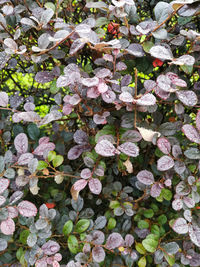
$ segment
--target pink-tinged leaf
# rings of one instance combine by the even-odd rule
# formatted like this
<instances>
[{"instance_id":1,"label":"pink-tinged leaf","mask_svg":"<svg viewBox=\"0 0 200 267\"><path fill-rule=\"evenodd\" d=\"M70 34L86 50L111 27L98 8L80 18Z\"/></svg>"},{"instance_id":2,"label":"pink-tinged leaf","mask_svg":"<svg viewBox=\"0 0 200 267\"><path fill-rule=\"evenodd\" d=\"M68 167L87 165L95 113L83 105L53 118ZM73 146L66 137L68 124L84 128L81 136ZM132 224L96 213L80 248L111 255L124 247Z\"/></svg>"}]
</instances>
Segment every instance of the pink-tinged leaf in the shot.
<instances>
[{"instance_id":1,"label":"pink-tinged leaf","mask_svg":"<svg viewBox=\"0 0 200 267\"><path fill-rule=\"evenodd\" d=\"M73 108L73 106L72 105L67 103L67 105L66 103L63 107L63 111L62 109L64 115L68 115L72 112Z\"/></svg>"},{"instance_id":2,"label":"pink-tinged leaf","mask_svg":"<svg viewBox=\"0 0 200 267\"><path fill-rule=\"evenodd\" d=\"M124 242L123 238L122 237L119 233L113 233L109 235L106 243L106 247L109 249L114 249L120 247Z\"/></svg>"},{"instance_id":3,"label":"pink-tinged leaf","mask_svg":"<svg viewBox=\"0 0 200 267\"><path fill-rule=\"evenodd\" d=\"M1 222L0 228L3 234L8 235L12 235L14 233L15 229L15 225L14 221L10 218L8 218L8 219Z\"/></svg>"},{"instance_id":4,"label":"pink-tinged leaf","mask_svg":"<svg viewBox=\"0 0 200 267\"><path fill-rule=\"evenodd\" d=\"M119 61L116 65L116 71L122 71L127 69L127 67L125 63L120 61L120 63Z\"/></svg>"},{"instance_id":5,"label":"pink-tinged leaf","mask_svg":"<svg viewBox=\"0 0 200 267\"><path fill-rule=\"evenodd\" d=\"M115 155L117 151L113 144L111 143L107 140L101 140L100 143L99 141L95 147L95 150L97 154L107 157L113 156Z\"/></svg>"},{"instance_id":6,"label":"pink-tinged leaf","mask_svg":"<svg viewBox=\"0 0 200 267\"><path fill-rule=\"evenodd\" d=\"M33 152L33 154L40 156L43 156L44 152L46 152L53 151L55 148L55 144L51 142L47 143L43 143L38 146Z\"/></svg>"},{"instance_id":7,"label":"pink-tinged leaf","mask_svg":"<svg viewBox=\"0 0 200 267\"><path fill-rule=\"evenodd\" d=\"M40 117L36 112L32 111L28 111L26 112L21 112L16 115L18 115L18 119L21 121L22 120L28 122L38 122L42 119Z\"/></svg>"},{"instance_id":8,"label":"pink-tinged leaf","mask_svg":"<svg viewBox=\"0 0 200 267\"><path fill-rule=\"evenodd\" d=\"M180 87L187 87L187 83L183 80L178 77L179 76L174 73L170 72L169 71L166 75L166 77L167 77L171 80L172 84L173 84Z\"/></svg>"},{"instance_id":9,"label":"pink-tinged leaf","mask_svg":"<svg viewBox=\"0 0 200 267\"><path fill-rule=\"evenodd\" d=\"M200 144L200 135L198 131L194 128L195 127L189 124L185 124L182 128L182 130L186 136L191 142L196 142L194 143Z\"/></svg>"},{"instance_id":10,"label":"pink-tinged leaf","mask_svg":"<svg viewBox=\"0 0 200 267\"><path fill-rule=\"evenodd\" d=\"M58 262L54 260L52 264L52 267L60 267L60 266L59 262Z\"/></svg>"},{"instance_id":11,"label":"pink-tinged leaf","mask_svg":"<svg viewBox=\"0 0 200 267\"><path fill-rule=\"evenodd\" d=\"M155 94L161 98L161 99L165 100L169 98L170 96L170 92L167 92L163 90L158 86L155 88Z\"/></svg>"},{"instance_id":12,"label":"pink-tinged leaf","mask_svg":"<svg viewBox=\"0 0 200 267\"><path fill-rule=\"evenodd\" d=\"M187 106L191 106L191 107L196 105L198 101L197 95L192 91L190 90L178 90L180 91L176 91L176 95L179 100L185 105Z\"/></svg>"},{"instance_id":13,"label":"pink-tinged leaf","mask_svg":"<svg viewBox=\"0 0 200 267\"><path fill-rule=\"evenodd\" d=\"M137 175L137 179L142 183L146 185L150 185L154 183L154 178L153 174L149 171L145 170L140 171Z\"/></svg>"},{"instance_id":14,"label":"pink-tinged leaf","mask_svg":"<svg viewBox=\"0 0 200 267\"><path fill-rule=\"evenodd\" d=\"M5 92L0 92L0 106L2 107L6 107L8 105L9 99L8 94Z\"/></svg>"},{"instance_id":15,"label":"pink-tinged leaf","mask_svg":"<svg viewBox=\"0 0 200 267\"><path fill-rule=\"evenodd\" d=\"M159 75L156 81L159 88L164 91L169 92L170 92L171 86L171 81L166 75L160 74L162 75Z\"/></svg>"},{"instance_id":16,"label":"pink-tinged leaf","mask_svg":"<svg viewBox=\"0 0 200 267\"><path fill-rule=\"evenodd\" d=\"M123 92L119 95L119 99L124 102L132 103L134 99L132 95L128 92Z\"/></svg>"},{"instance_id":17,"label":"pink-tinged leaf","mask_svg":"<svg viewBox=\"0 0 200 267\"><path fill-rule=\"evenodd\" d=\"M179 155L182 155L182 150L180 146L178 145L173 145L172 150L172 155L176 158L178 158Z\"/></svg>"},{"instance_id":18,"label":"pink-tinged leaf","mask_svg":"<svg viewBox=\"0 0 200 267\"><path fill-rule=\"evenodd\" d=\"M81 99L79 95L77 94L75 94L72 96L71 97L69 100L69 104L74 105L72 106L76 105L81 102Z\"/></svg>"},{"instance_id":19,"label":"pink-tinged leaf","mask_svg":"<svg viewBox=\"0 0 200 267\"><path fill-rule=\"evenodd\" d=\"M174 200L173 200L172 204L172 208L177 211L181 210L183 207L183 203L182 199L176 199Z\"/></svg>"},{"instance_id":20,"label":"pink-tinged leaf","mask_svg":"<svg viewBox=\"0 0 200 267\"><path fill-rule=\"evenodd\" d=\"M60 246L57 242L50 240L47 242L41 247L44 253L44 254L48 255L52 255L56 253L60 250Z\"/></svg>"},{"instance_id":21,"label":"pink-tinged leaf","mask_svg":"<svg viewBox=\"0 0 200 267\"><path fill-rule=\"evenodd\" d=\"M1 206L6 202L6 198L5 197L0 195L0 206Z\"/></svg>"},{"instance_id":22,"label":"pink-tinged leaf","mask_svg":"<svg viewBox=\"0 0 200 267\"><path fill-rule=\"evenodd\" d=\"M35 262L35 267L47 267L47 261L46 263L47 257L44 257L40 259Z\"/></svg>"},{"instance_id":23,"label":"pink-tinged leaf","mask_svg":"<svg viewBox=\"0 0 200 267\"><path fill-rule=\"evenodd\" d=\"M106 124L107 123L106 118L105 116L97 114L96 113L93 117L93 121L97 124Z\"/></svg>"},{"instance_id":24,"label":"pink-tinged leaf","mask_svg":"<svg viewBox=\"0 0 200 267\"><path fill-rule=\"evenodd\" d=\"M107 90L106 92L101 94L102 98L104 101L104 102L109 103L113 103L113 102L116 98L116 94L111 90Z\"/></svg>"},{"instance_id":25,"label":"pink-tinged leaf","mask_svg":"<svg viewBox=\"0 0 200 267\"><path fill-rule=\"evenodd\" d=\"M189 224L189 235L192 242L198 247L200 247L200 229L198 225L195 223L191 223L193 224ZM199 262L198 263L199 265Z\"/></svg>"},{"instance_id":26,"label":"pink-tinged leaf","mask_svg":"<svg viewBox=\"0 0 200 267\"><path fill-rule=\"evenodd\" d=\"M92 87L88 89L87 92L87 97L89 98L93 98L93 99L97 98L100 94L100 93L97 88L98 87Z\"/></svg>"},{"instance_id":27,"label":"pink-tinged leaf","mask_svg":"<svg viewBox=\"0 0 200 267\"><path fill-rule=\"evenodd\" d=\"M91 78L82 78L81 83L82 81L82 84L88 87L90 87L97 86L99 82L99 78L95 77Z\"/></svg>"},{"instance_id":28,"label":"pink-tinged leaf","mask_svg":"<svg viewBox=\"0 0 200 267\"><path fill-rule=\"evenodd\" d=\"M22 154L27 152L28 146L28 139L26 134L22 133L21 133L17 135L14 140L14 144L16 149L18 153Z\"/></svg>"},{"instance_id":29,"label":"pink-tinged leaf","mask_svg":"<svg viewBox=\"0 0 200 267\"><path fill-rule=\"evenodd\" d=\"M107 77L112 77L112 74L110 70L106 68L101 68L103 69L98 70L96 74L96 78L97 77L101 79L103 79Z\"/></svg>"},{"instance_id":30,"label":"pink-tinged leaf","mask_svg":"<svg viewBox=\"0 0 200 267\"><path fill-rule=\"evenodd\" d=\"M167 156L162 156L157 162L157 169L160 171L165 171L171 169L174 165L174 161L171 157Z\"/></svg>"},{"instance_id":31,"label":"pink-tinged leaf","mask_svg":"<svg viewBox=\"0 0 200 267\"><path fill-rule=\"evenodd\" d=\"M41 137L39 140L39 145L44 144L50 143L49 142L49 137Z\"/></svg>"},{"instance_id":32,"label":"pink-tinged leaf","mask_svg":"<svg viewBox=\"0 0 200 267\"><path fill-rule=\"evenodd\" d=\"M188 226L187 221L183 218L179 218L177 219L176 219L172 226L172 228L176 233L180 234L184 234L188 233Z\"/></svg>"},{"instance_id":33,"label":"pink-tinged leaf","mask_svg":"<svg viewBox=\"0 0 200 267\"><path fill-rule=\"evenodd\" d=\"M165 154L169 154L171 150L171 145L169 141L168 142L167 138L162 137L157 140L157 145L160 150Z\"/></svg>"},{"instance_id":34,"label":"pink-tinged leaf","mask_svg":"<svg viewBox=\"0 0 200 267\"><path fill-rule=\"evenodd\" d=\"M32 203L28 201L25 200L25 201L20 202L17 207L20 214L25 217L29 217L36 216L37 212L37 210L36 206Z\"/></svg>"},{"instance_id":35,"label":"pink-tinged leaf","mask_svg":"<svg viewBox=\"0 0 200 267\"><path fill-rule=\"evenodd\" d=\"M32 160L34 156L32 155L34 154L29 153L25 153L23 154L19 157L18 161L17 161L19 165L25 165L29 163L30 161L31 160Z\"/></svg>"},{"instance_id":36,"label":"pink-tinged leaf","mask_svg":"<svg viewBox=\"0 0 200 267\"><path fill-rule=\"evenodd\" d=\"M199 110L196 116L196 126L199 132L200 132L200 110Z\"/></svg>"},{"instance_id":37,"label":"pink-tinged leaf","mask_svg":"<svg viewBox=\"0 0 200 267\"><path fill-rule=\"evenodd\" d=\"M8 216L10 218L16 218L18 215L18 211L16 207L10 206L8 208L7 206Z\"/></svg>"},{"instance_id":38,"label":"pink-tinged leaf","mask_svg":"<svg viewBox=\"0 0 200 267\"><path fill-rule=\"evenodd\" d=\"M10 182L11 181L5 178L0 178L0 194L2 194L8 187Z\"/></svg>"},{"instance_id":39,"label":"pink-tinged leaf","mask_svg":"<svg viewBox=\"0 0 200 267\"><path fill-rule=\"evenodd\" d=\"M124 143L119 146L118 145L118 150L127 155L133 157L137 157L139 154L139 147L133 143L131 142L126 142Z\"/></svg>"},{"instance_id":40,"label":"pink-tinged leaf","mask_svg":"<svg viewBox=\"0 0 200 267\"><path fill-rule=\"evenodd\" d=\"M156 99L154 95L149 93L142 96L142 97L136 100L136 104L139 105L143 105L147 106L156 104Z\"/></svg>"},{"instance_id":41,"label":"pink-tinged leaf","mask_svg":"<svg viewBox=\"0 0 200 267\"><path fill-rule=\"evenodd\" d=\"M104 249L102 247L96 246L92 249L92 257L94 261L95 262L99 263L103 261L104 261L106 255Z\"/></svg>"},{"instance_id":42,"label":"pink-tinged leaf","mask_svg":"<svg viewBox=\"0 0 200 267\"><path fill-rule=\"evenodd\" d=\"M183 198L183 201L185 205L189 208L194 208L195 204L195 201L191 198L186 196L186 197Z\"/></svg>"},{"instance_id":43,"label":"pink-tinged leaf","mask_svg":"<svg viewBox=\"0 0 200 267\"><path fill-rule=\"evenodd\" d=\"M97 88L99 92L99 93L103 93L107 92L108 88L107 84L103 81L100 81L97 87Z\"/></svg>"},{"instance_id":44,"label":"pink-tinged leaf","mask_svg":"<svg viewBox=\"0 0 200 267\"><path fill-rule=\"evenodd\" d=\"M161 192L161 188L162 189L158 183L154 183L156 184L153 184L151 188L150 195L155 198L159 197Z\"/></svg>"},{"instance_id":45,"label":"pink-tinged leaf","mask_svg":"<svg viewBox=\"0 0 200 267\"><path fill-rule=\"evenodd\" d=\"M78 130L74 133L73 137L74 141L78 144L87 144L88 142L88 135L82 130Z\"/></svg>"},{"instance_id":46,"label":"pink-tinged leaf","mask_svg":"<svg viewBox=\"0 0 200 267\"><path fill-rule=\"evenodd\" d=\"M102 189L102 185L99 179L95 178L91 178L93 179L90 179L88 185L89 183L89 188L92 193L98 195L100 194Z\"/></svg>"},{"instance_id":47,"label":"pink-tinged leaf","mask_svg":"<svg viewBox=\"0 0 200 267\"><path fill-rule=\"evenodd\" d=\"M85 179L89 179L92 175L92 173L90 169L88 168L84 168L81 172L80 174L81 178Z\"/></svg>"},{"instance_id":48,"label":"pink-tinged leaf","mask_svg":"<svg viewBox=\"0 0 200 267\"><path fill-rule=\"evenodd\" d=\"M87 181L84 179L80 179L74 183L73 186L74 190L79 191L80 191L85 188L86 184L87 186Z\"/></svg>"}]
</instances>

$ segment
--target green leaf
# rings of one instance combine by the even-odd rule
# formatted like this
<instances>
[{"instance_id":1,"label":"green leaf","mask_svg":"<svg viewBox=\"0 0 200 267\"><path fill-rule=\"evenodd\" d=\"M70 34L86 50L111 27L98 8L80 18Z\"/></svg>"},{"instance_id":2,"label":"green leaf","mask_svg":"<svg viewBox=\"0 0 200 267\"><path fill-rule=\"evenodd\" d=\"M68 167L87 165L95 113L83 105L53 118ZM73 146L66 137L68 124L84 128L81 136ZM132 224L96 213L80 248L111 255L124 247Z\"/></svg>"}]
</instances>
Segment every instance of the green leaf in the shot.
<instances>
[{"instance_id":1,"label":"green leaf","mask_svg":"<svg viewBox=\"0 0 200 267\"><path fill-rule=\"evenodd\" d=\"M71 253L76 254L78 251L79 247L78 243L78 239L75 237L77 236L71 235L67 238L69 239L67 241L68 247Z\"/></svg>"},{"instance_id":2,"label":"green leaf","mask_svg":"<svg viewBox=\"0 0 200 267\"><path fill-rule=\"evenodd\" d=\"M60 87L59 89L56 85L56 80L52 82L50 86L50 92L53 94L55 94L59 91Z\"/></svg>"},{"instance_id":3,"label":"green leaf","mask_svg":"<svg viewBox=\"0 0 200 267\"><path fill-rule=\"evenodd\" d=\"M160 236L160 230L158 226L154 224L151 226L151 233L156 235L159 236Z\"/></svg>"},{"instance_id":4,"label":"green leaf","mask_svg":"<svg viewBox=\"0 0 200 267\"><path fill-rule=\"evenodd\" d=\"M25 245L27 241L27 237L29 236L30 232L29 230L24 230L20 233L19 240L19 241Z\"/></svg>"},{"instance_id":5,"label":"green leaf","mask_svg":"<svg viewBox=\"0 0 200 267\"><path fill-rule=\"evenodd\" d=\"M48 160L49 162L53 160L53 158L54 160L56 156L56 152L54 151L50 151L48 154Z\"/></svg>"},{"instance_id":6,"label":"green leaf","mask_svg":"<svg viewBox=\"0 0 200 267\"><path fill-rule=\"evenodd\" d=\"M167 222L167 218L166 215L162 214L164 215L160 215L158 218L158 223L161 225L165 224Z\"/></svg>"},{"instance_id":7,"label":"green leaf","mask_svg":"<svg viewBox=\"0 0 200 267\"><path fill-rule=\"evenodd\" d=\"M152 218L154 214L153 210L151 209L147 209L149 210L144 210L143 215L147 218Z\"/></svg>"},{"instance_id":8,"label":"green leaf","mask_svg":"<svg viewBox=\"0 0 200 267\"><path fill-rule=\"evenodd\" d=\"M170 201L172 198L172 193L169 189L163 188L161 192L162 195L165 200Z\"/></svg>"},{"instance_id":9,"label":"green leaf","mask_svg":"<svg viewBox=\"0 0 200 267\"><path fill-rule=\"evenodd\" d=\"M143 229L149 228L149 223L144 220L140 220L138 223L138 228Z\"/></svg>"},{"instance_id":10,"label":"green leaf","mask_svg":"<svg viewBox=\"0 0 200 267\"><path fill-rule=\"evenodd\" d=\"M45 169L48 165L48 163L44 161L38 161L38 163L37 170L41 170Z\"/></svg>"},{"instance_id":11,"label":"green leaf","mask_svg":"<svg viewBox=\"0 0 200 267\"><path fill-rule=\"evenodd\" d=\"M57 155L53 160L53 164L54 168L59 166L63 163L64 159L62 155Z\"/></svg>"},{"instance_id":12,"label":"green leaf","mask_svg":"<svg viewBox=\"0 0 200 267\"><path fill-rule=\"evenodd\" d=\"M28 125L27 130L29 137L33 140L37 140L40 134L40 130L37 126L36 124L32 123Z\"/></svg>"},{"instance_id":13,"label":"green leaf","mask_svg":"<svg viewBox=\"0 0 200 267\"><path fill-rule=\"evenodd\" d=\"M148 53L150 49L154 46L154 43L150 41L147 41L142 44L144 45L142 45L145 52Z\"/></svg>"},{"instance_id":14,"label":"green leaf","mask_svg":"<svg viewBox=\"0 0 200 267\"><path fill-rule=\"evenodd\" d=\"M146 250L142 244L143 243L136 243L135 247L137 251L141 254L145 254L146 252Z\"/></svg>"},{"instance_id":15,"label":"green leaf","mask_svg":"<svg viewBox=\"0 0 200 267\"><path fill-rule=\"evenodd\" d=\"M86 231L90 224L90 221L86 219L82 219L78 221L75 227L75 232L81 233L85 231Z\"/></svg>"},{"instance_id":16,"label":"green leaf","mask_svg":"<svg viewBox=\"0 0 200 267\"><path fill-rule=\"evenodd\" d=\"M109 218L107 226L108 229L111 230L114 228L115 228L116 224L116 220L115 219L111 217L112 218Z\"/></svg>"},{"instance_id":17,"label":"green leaf","mask_svg":"<svg viewBox=\"0 0 200 267\"><path fill-rule=\"evenodd\" d=\"M142 243L145 249L149 252L154 253L156 250L158 243L158 241L154 239L148 238L147 238L143 240Z\"/></svg>"},{"instance_id":18,"label":"green leaf","mask_svg":"<svg viewBox=\"0 0 200 267\"><path fill-rule=\"evenodd\" d=\"M164 256L169 265L172 266L175 264L175 256L174 255L166 254L164 251Z\"/></svg>"},{"instance_id":19,"label":"green leaf","mask_svg":"<svg viewBox=\"0 0 200 267\"><path fill-rule=\"evenodd\" d=\"M73 226L73 222L70 220L69 220L64 224L63 229L63 234L67 236L68 235L72 232Z\"/></svg>"},{"instance_id":20,"label":"green leaf","mask_svg":"<svg viewBox=\"0 0 200 267\"><path fill-rule=\"evenodd\" d=\"M21 256L24 254L23 248L21 247L17 250L16 254L16 258L20 261Z\"/></svg>"},{"instance_id":21,"label":"green leaf","mask_svg":"<svg viewBox=\"0 0 200 267\"><path fill-rule=\"evenodd\" d=\"M112 210L113 209L120 207L120 205L119 201L115 200L113 201L111 201L109 206Z\"/></svg>"},{"instance_id":22,"label":"green leaf","mask_svg":"<svg viewBox=\"0 0 200 267\"><path fill-rule=\"evenodd\" d=\"M145 267L147 262L146 261L146 257L144 256L141 258L140 259L138 262L138 267Z\"/></svg>"},{"instance_id":23,"label":"green leaf","mask_svg":"<svg viewBox=\"0 0 200 267\"><path fill-rule=\"evenodd\" d=\"M100 27L104 25L109 23L109 20L105 17L100 17L98 18L97 18L96 22L95 27Z\"/></svg>"}]
</instances>

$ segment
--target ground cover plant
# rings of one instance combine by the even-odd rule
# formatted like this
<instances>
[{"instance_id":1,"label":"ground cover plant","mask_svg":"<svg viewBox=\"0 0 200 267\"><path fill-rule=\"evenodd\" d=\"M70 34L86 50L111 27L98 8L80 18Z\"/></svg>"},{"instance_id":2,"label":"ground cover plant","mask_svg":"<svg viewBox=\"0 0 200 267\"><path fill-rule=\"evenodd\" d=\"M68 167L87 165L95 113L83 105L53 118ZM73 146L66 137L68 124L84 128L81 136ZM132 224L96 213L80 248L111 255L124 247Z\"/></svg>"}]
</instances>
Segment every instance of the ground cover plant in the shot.
<instances>
[{"instance_id":1,"label":"ground cover plant","mask_svg":"<svg viewBox=\"0 0 200 267\"><path fill-rule=\"evenodd\" d=\"M89 1L67 0L48 1L40 0L0 0L0 191L0 266L70 267L127 266L156 266L160 267L175 266L200 266L200 149L200 113L199 109L200 83L199 79L200 71L200 0L159 1L131 0Z\"/></svg>"}]
</instances>

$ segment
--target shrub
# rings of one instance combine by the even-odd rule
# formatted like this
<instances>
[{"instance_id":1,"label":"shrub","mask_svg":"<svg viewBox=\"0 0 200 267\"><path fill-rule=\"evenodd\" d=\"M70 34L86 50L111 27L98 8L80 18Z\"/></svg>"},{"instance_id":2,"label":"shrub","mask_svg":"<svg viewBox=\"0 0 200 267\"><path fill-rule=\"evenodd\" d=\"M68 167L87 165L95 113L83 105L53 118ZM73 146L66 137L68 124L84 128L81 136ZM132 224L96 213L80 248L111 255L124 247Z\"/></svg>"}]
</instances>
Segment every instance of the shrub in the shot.
<instances>
[{"instance_id":1,"label":"shrub","mask_svg":"<svg viewBox=\"0 0 200 267\"><path fill-rule=\"evenodd\" d=\"M200 170L200 145L199 76L200 61L199 4L199 0L155 1L134 0L90 1L28 1L2 0L0 17L1 43L0 61L1 77L0 108L0 139L1 143L0 170L0 266L16 266L56 267L61 265L69 267L88 266L140 266L200 266L200 216L199 212L200 190L199 176Z\"/></svg>"}]
</instances>

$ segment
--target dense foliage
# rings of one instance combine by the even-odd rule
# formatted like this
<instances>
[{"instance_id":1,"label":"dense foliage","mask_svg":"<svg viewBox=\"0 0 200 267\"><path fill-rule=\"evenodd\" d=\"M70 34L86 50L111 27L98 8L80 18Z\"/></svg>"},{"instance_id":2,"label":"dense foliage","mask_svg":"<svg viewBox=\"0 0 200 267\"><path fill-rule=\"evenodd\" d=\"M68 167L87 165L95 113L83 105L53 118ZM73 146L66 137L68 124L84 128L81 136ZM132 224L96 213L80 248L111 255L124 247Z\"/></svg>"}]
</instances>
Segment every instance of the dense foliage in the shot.
<instances>
[{"instance_id":1,"label":"dense foliage","mask_svg":"<svg viewBox=\"0 0 200 267\"><path fill-rule=\"evenodd\" d=\"M198 111L200 96L199 70L200 66L200 0L159 1L155 0L114 0L90 1L66 0L49 1L39 0L0 0L0 74L1 79L0 108L0 266L73 267L88 266L92 267L105 266L159 266L200 266L200 149L200 111Z\"/></svg>"}]
</instances>

